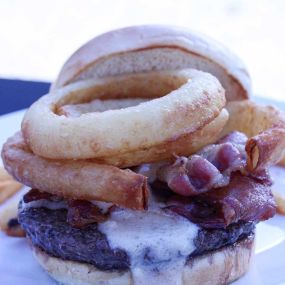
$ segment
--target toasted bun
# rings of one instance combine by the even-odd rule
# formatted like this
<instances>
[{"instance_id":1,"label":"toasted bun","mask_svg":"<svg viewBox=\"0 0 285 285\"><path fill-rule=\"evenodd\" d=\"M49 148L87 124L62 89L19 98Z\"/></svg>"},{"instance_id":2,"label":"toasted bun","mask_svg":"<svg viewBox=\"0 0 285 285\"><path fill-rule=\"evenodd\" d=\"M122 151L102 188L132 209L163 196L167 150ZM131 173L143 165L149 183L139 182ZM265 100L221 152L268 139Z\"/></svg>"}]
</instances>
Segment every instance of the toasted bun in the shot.
<instances>
[{"instance_id":1,"label":"toasted bun","mask_svg":"<svg viewBox=\"0 0 285 285\"><path fill-rule=\"evenodd\" d=\"M251 236L230 246L193 258L185 265L183 273L183 285L214 285L227 284L239 278L245 274L249 267L251 258L254 250L254 236ZM34 255L42 267L56 280L62 284L77 285L93 285L97 284L106 285L133 285L130 271L125 272L111 271L100 271L93 266L88 264L64 260L50 256L41 250L34 248Z\"/></svg>"},{"instance_id":2,"label":"toasted bun","mask_svg":"<svg viewBox=\"0 0 285 285\"><path fill-rule=\"evenodd\" d=\"M168 70L175 69L192 68L208 72L217 77L226 91L226 96L228 101L247 99L251 92L251 84L249 76L244 65L241 60L224 47L215 41L209 38L183 28L159 25L146 25L129 27L108 32L97 37L88 42L79 49L66 61L52 87L54 89L64 86L70 83L84 79L105 77L122 74L145 72L152 70Z\"/></svg>"}]
</instances>

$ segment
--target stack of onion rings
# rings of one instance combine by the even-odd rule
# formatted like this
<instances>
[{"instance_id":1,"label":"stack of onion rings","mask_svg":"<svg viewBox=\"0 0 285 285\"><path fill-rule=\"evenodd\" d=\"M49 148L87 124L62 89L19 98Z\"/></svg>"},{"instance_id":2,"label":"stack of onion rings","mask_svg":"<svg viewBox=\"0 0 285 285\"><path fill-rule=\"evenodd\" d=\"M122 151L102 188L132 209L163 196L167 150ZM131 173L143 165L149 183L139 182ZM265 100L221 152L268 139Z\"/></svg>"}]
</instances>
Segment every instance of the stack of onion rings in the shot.
<instances>
[{"instance_id":1,"label":"stack of onion rings","mask_svg":"<svg viewBox=\"0 0 285 285\"><path fill-rule=\"evenodd\" d=\"M73 84L56 91L52 96L44 96L28 109L22 124L22 131L25 139L34 153L40 156L53 159L93 159L99 162L124 167L134 166L142 163L171 158L174 153L187 155L197 150L197 141L193 147L189 146L195 139L197 131L208 132L207 125L214 124L216 133L221 130L227 119L226 111L221 112L225 104L224 90L216 78L209 74L194 70L183 70L181 71L144 73L140 74L119 76L113 78L97 80L91 80ZM70 118L63 116L58 116L57 112L63 105L83 103L96 99L108 99L137 98L138 96L152 100L127 108L84 114L76 118ZM204 145L212 142L213 132L213 126L211 126L211 137L202 141Z\"/></svg>"},{"instance_id":2,"label":"stack of onion rings","mask_svg":"<svg viewBox=\"0 0 285 285\"><path fill-rule=\"evenodd\" d=\"M6 169L19 181L31 187L70 199L99 200L134 209L145 209L147 205L148 193L146 177L124 168L147 163L172 159L176 155L190 155L206 145L213 143L220 137L234 130L245 132L250 138L246 146L248 158L247 165L252 170L258 170L264 164L276 163L282 156L285 145L285 122L284 115L272 107L262 107L247 100L228 103L226 112L224 91L217 79L209 74L195 70L181 70L125 75L104 79L88 80L72 84L43 97L28 110L22 124L22 132L9 139L3 148L2 156ZM230 114L228 121L228 110Z\"/></svg>"},{"instance_id":3,"label":"stack of onion rings","mask_svg":"<svg viewBox=\"0 0 285 285\"><path fill-rule=\"evenodd\" d=\"M26 114L22 124L22 132L9 139L3 148L2 157L6 168L17 180L31 187L70 199L99 200L134 209L145 209L147 205L148 193L146 177L126 168L142 164L172 159L176 155L190 155L206 145L213 143L220 137L234 130L245 132L250 138L246 146L248 159L247 165L250 170L257 170L265 164L276 163L282 156L285 145L285 122L284 115L272 107L262 107L247 100L236 102L231 102L226 106L224 91L218 80L211 75L200 71L188 69L179 71L165 71L118 76L113 78L88 80L75 83L54 91L53 96L46 95L32 105Z\"/></svg>"},{"instance_id":4,"label":"stack of onion rings","mask_svg":"<svg viewBox=\"0 0 285 285\"><path fill-rule=\"evenodd\" d=\"M170 159L175 155L187 155L195 152L203 146L215 141L228 119L228 112L224 109L225 103L224 90L217 79L210 74L195 70L188 69L179 71L166 71L117 76L112 78L81 81L57 90L51 95L44 96L31 106L27 112L22 124L22 133L16 135L5 144L2 153L6 168L18 180L31 187L69 198L77 199L100 200L135 209L146 209L148 195L146 178L128 169L119 169L146 163ZM85 103L98 100L90 107ZM76 108L76 115L72 117L72 108ZM100 102L99 112L97 107Z\"/></svg>"}]
</instances>

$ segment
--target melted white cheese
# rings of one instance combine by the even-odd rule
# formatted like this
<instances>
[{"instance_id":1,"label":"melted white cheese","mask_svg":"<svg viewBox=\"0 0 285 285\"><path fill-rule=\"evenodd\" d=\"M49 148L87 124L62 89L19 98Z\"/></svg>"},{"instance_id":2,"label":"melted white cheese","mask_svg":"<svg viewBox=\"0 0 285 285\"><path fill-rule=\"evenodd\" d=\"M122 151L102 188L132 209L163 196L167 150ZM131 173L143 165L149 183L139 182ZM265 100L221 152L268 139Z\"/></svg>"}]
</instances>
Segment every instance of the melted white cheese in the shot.
<instances>
[{"instance_id":1,"label":"melted white cheese","mask_svg":"<svg viewBox=\"0 0 285 285\"><path fill-rule=\"evenodd\" d=\"M63 200L59 201L50 201L45 199L41 199L39 200L33 201L26 203L22 202L22 207L25 208L39 208L43 207L52 210L63 209L67 209L67 205L66 201Z\"/></svg>"},{"instance_id":2,"label":"melted white cheese","mask_svg":"<svg viewBox=\"0 0 285 285\"><path fill-rule=\"evenodd\" d=\"M113 212L110 217L106 222L99 224L99 231L105 233L112 248L119 248L125 250L128 254L130 258L132 276L134 285L148 285L152 284L177 285L182 285L182 275L185 262L188 255L195 250L193 239L197 236L198 227L181 216L168 214L157 207L153 207L145 212L128 210L124 209Z\"/></svg>"},{"instance_id":3,"label":"melted white cheese","mask_svg":"<svg viewBox=\"0 0 285 285\"><path fill-rule=\"evenodd\" d=\"M93 200L92 202L91 200L91 203L99 208L104 214L107 213L111 206L112 208L113 204L111 203L104 202L98 201Z\"/></svg>"}]
</instances>

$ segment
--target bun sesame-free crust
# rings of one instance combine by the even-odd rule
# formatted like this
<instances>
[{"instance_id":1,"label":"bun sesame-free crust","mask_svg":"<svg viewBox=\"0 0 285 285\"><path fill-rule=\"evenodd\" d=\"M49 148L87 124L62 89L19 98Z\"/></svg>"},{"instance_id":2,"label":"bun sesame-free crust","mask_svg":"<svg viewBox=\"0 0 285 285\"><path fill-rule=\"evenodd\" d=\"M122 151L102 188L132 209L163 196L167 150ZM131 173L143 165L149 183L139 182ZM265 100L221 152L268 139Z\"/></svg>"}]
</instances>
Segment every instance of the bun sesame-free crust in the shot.
<instances>
[{"instance_id":1,"label":"bun sesame-free crust","mask_svg":"<svg viewBox=\"0 0 285 285\"><path fill-rule=\"evenodd\" d=\"M228 101L247 99L251 92L251 82L247 71L242 61L223 46L211 39L202 35L180 27L176 27L160 25L146 25L144 26L134 26L111 31L94 38L81 47L66 61L52 87L53 90L79 80L93 78L99 78L123 74L129 74L159 70L170 70L177 69L192 68L208 72L217 77L225 89Z\"/></svg>"},{"instance_id":2,"label":"bun sesame-free crust","mask_svg":"<svg viewBox=\"0 0 285 285\"><path fill-rule=\"evenodd\" d=\"M232 245L230 245L203 255L194 257L187 262L184 268L182 275L183 285L218 285L231 283L245 274L249 267L254 250L254 234L244 239L239 241ZM96 269L93 265L60 259L49 255L38 248L34 248L34 255L42 267L56 280L61 284L72 285L133 285L132 277L130 271L104 271Z\"/></svg>"}]
</instances>

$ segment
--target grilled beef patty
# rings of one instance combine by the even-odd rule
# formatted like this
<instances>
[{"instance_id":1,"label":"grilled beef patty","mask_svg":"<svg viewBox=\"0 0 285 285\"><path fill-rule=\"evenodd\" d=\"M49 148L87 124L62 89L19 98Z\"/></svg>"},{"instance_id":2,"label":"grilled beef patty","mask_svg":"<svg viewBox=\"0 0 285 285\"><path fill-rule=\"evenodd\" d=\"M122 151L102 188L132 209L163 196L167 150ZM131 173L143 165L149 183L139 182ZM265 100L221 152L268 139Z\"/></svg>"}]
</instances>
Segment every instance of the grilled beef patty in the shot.
<instances>
[{"instance_id":1,"label":"grilled beef patty","mask_svg":"<svg viewBox=\"0 0 285 285\"><path fill-rule=\"evenodd\" d=\"M100 270L127 270L130 266L130 261L129 257L125 251L120 249L112 249L109 245L107 237L99 231L96 224L92 224L83 229L74 228L67 223L67 210L63 209L52 210L45 208L20 208L19 215L19 221L24 230L25 230L33 245L38 247L53 256L61 258L66 260L70 260L88 263L93 265ZM253 232L255 227L254 223L240 223L231 225L225 229L200 229L197 236L194 241L196 250L189 255L189 258L235 243L237 240L245 238ZM146 262L149 262L149 254L146 254Z\"/></svg>"}]
</instances>

